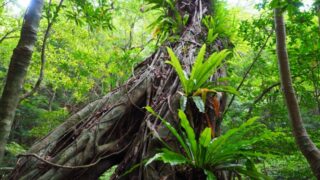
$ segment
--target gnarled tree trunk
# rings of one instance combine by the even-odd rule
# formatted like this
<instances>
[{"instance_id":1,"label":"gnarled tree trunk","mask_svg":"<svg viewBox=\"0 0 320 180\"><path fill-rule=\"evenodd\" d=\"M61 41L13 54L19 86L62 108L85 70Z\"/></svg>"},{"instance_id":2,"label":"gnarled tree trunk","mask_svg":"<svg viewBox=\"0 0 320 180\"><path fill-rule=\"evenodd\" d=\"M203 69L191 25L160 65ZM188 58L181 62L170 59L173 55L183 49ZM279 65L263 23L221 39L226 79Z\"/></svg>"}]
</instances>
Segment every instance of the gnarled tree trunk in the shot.
<instances>
[{"instance_id":1,"label":"gnarled tree trunk","mask_svg":"<svg viewBox=\"0 0 320 180\"><path fill-rule=\"evenodd\" d=\"M160 122L146 112L143 107L150 104L156 112L177 126L178 120L175 113L178 108L180 82L171 66L165 63L169 58L164 47L160 47L154 54L136 67L133 75L126 84L111 92L101 99L91 103L83 109L72 116L47 136L32 146L28 153L20 156L16 166L10 178L15 179L96 179L106 170L114 165L118 165L112 179L158 179L165 178L174 179L179 178L190 179L198 177L192 170L189 174L179 173L180 169L174 169L170 166L155 162L146 168L143 165L135 170L128 176L120 176L134 165L139 163L144 159L154 154L161 144L152 134L151 129L156 129L163 138L169 143L176 146L176 143L168 131ZM206 37L206 30L202 27L201 18L208 13L211 8L211 0L179 0L176 6L181 14L189 14L190 20L182 32L179 40L174 43L169 43L165 45L171 47L178 56L185 68L186 72L189 72L198 50ZM204 116L194 108L190 120L198 132L207 126ZM214 112L208 103L207 110L210 119L214 119ZM225 70L221 68L210 80L214 80L217 76L225 74ZM209 48L219 50L218 46L212 44ZM215 122L218 131L220 122ZM221 40L217 40L217 44L222 45ZM221 110L225 109L223 104Z\"/></svg>"}]
</instances>

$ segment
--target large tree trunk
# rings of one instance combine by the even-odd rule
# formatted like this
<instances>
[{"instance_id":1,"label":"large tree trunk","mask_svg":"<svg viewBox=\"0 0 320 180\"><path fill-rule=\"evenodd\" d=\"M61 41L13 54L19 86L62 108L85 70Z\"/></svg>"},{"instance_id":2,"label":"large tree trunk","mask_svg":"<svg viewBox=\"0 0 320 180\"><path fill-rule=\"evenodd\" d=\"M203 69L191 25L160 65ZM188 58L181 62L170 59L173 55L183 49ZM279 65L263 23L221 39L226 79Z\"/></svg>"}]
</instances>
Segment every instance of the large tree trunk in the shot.
<instances>
[{"instance_id":1,"label":"large tree trunk","mask_svg":"<svg viewBox=\"0 0 320 180\"><path fill-rule=\"evenodd\" d=\"M20 156L16 166L10 178L15 179L96 179L106 170L114 165L118 165L113 178L117 179L134 165L154 154L161 145L157 139L153 136L150 129L156 129L162 137L172 145L176 145L169 132L160 122L146 112L143 107L150 104L160 115L176 125L177 123L176 111L178 107L180 82L171 66L164 62L169 58L164 47L160 47L153 55L136 67L133 75L126 84L111 92L101 99L90 104L74 115L48 135L32 146L28 153ZM180 0L176 5L182 13L188 13L191 19L181 34L181 38L176 43L167 43L179 57L187 72L189 72L197 52L206 36L206 31L201 24L201 18L211 10L210 0ZM146 168L142 166L134 171L128 176L121 177L125 179L145 179L178 178L191 179L197 175L192 170L186 175L178 170L166 165L158 163L154 163ZM207 126L204 115L197 112L196 108L192 108L192 123L198 132ZM214 119L213 111L208 103L207 110L210 119ZM220 74L225 74L224 69L220 69L218 74L212 77L212 81ZM217 49L215 45L210 45L210 49ZM218 131L220 122L215 121ZM221 106L221 113L225 107Z\"/></svg>"},{"instance_id":2,"label":"large tree trunk","mask_svg":"<svg viewBox=\"0 0 320 180\"><path fill-rule=\"evenodd\" d=\"M24 22L22 27L20 39L17 46L14 51L11 59L5 86L0 101L0 163L2 160L6 143L11 130L12 123L15 115L15 111L20 99L20 95L23 84L31 58L34 46L37 39L37 33L41 16L42 9L43 5L43 0L32 0L24 18Z\"/></svg>"},{"instance_id":3,"label":"large tree trunk","mask_svg":"<svg viewBox=\"0 0 320 180\"><path fill-rule=\"evenodd\" d=\"M292 85L292 82L286 45L286 40L285 26L283 18L282 10L280 8L276 8L274 12L275 23L276 27L277 52L278 57L279 67L281 82L289 114L293 129L293 134L295 138L297 144L299 148L309 163L312 170L317 179L320 179L320 152L310 138L306 130L303 125L303 121L302 120L298 103L296 98L294 89Z\"/></svg>"}]
</instances>

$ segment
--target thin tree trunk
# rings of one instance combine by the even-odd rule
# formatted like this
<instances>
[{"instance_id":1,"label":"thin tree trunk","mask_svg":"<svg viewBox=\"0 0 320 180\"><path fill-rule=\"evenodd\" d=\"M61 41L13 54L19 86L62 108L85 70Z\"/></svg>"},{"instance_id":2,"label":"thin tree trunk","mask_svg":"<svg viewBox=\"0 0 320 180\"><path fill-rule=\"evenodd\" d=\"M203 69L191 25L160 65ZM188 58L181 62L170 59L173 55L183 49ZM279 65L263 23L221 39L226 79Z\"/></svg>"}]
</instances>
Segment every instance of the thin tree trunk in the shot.
<instances>
[{"instance_id":1,"label":"thin tree trunk","mask_svg":"<svg viewBox=\"0 0 320 180\"><path fill-rule=\"evenodd\" d=\"M301 116L299 107L292 84L292 82L286 45L286 36L285 27L282 10L277 7L274 11L274 17L276 28L277 51L279 67L281 82L289 114L290 119L292 124L293 132L296 142L299 148L307 160L315 176L320 180L320 152L312 141L308 135L306 130L303 125L303 122Z\"/></svg>"},{"instance_id":2,"label":"thin tree trunk","mask_svg":"<svg viewBox=\"0 0 320 180\"><path fill-rule=\"evenodd\" d=\"M14 51L11 60L8 72L5 86L0 101L0 161L2 160L4 153L6 143L11 130L12 123L14 119L16 107L17 107L20 97L20 95L23 84L31 58L33 51L34 46L37 39L37 33L41 16L42 9L43 5L43 0L32 0L24 18L24 21L21 32L21 36L17 46Z\"/></svg>"},{"instance_id":3,"label":"thin tree trunk","mask_svg":"<svg viewBox=\"0 0 320 180\"><path fill-rule=\"evenodd\" d=\"M22 96L20 100L21 101L34 95L39 89L41 84L44 77L44 70L46 62L46 55L47 41L50 35L50 32L53 25L55 21L58 16L60 10L62 6L64 0L60 0L60 2L55 11L52 19L50 21L50 17L48 17L48 23L43 40L41 51L41 64L39 76L37 81L31 91L28 92L23 95ZM50 6L52 2L53 1L49 1L49 7L48 14L50 14Z\"/></svg>"}]
</instances>

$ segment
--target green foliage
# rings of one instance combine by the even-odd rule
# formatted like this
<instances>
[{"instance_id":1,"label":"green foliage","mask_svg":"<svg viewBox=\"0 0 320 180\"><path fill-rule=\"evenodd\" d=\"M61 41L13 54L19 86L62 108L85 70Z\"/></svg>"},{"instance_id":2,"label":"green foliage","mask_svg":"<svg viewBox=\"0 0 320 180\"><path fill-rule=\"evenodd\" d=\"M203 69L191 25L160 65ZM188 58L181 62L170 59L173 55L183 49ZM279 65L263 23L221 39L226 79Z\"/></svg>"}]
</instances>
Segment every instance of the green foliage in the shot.
<instances>
[{"instance_id":1,"label":"green foliage","mask_svg":"<svg viewBox=\"0 0 320 180\"><path fill-rule=\"evenodd\" d=\"M273 158L268 159L264 164L264 168L269 175L274 179L306 179L315 180L317 179L313 176L308 164L304 157L299 153L295 153L291 155L286 155L282 157L277 156Z\"/></svg>"},{"instance_id":2,"label":"green foliage","mask_svg":"<svg viewBox=\"0 0 320 180\"><path fill-rule=\"evenodd\" d=\"M113 10L114 6L112 1L108 0L91 1L79 0L75 0L71 1L73 7L70 9L66 10L66 17L71 20L73 20L76 24L80 26L84 26L86 23L91 31L97 28L108 29L110 30L114 28L114 27L111 22L112 22L112 15L111 11Z\"/></svg>"},{"instance_id":3,"label":"green foliage","mask_svg":"<svg viewBox=\"0 0 320 180\"><path fill-rule=\"evenodd\" d=\"M205 61L204 62L204 58L206 50L206 45L203 45L198 55L192 68L192 70L190 76L185 73L181 65L179 60L174 53L171 48L167 48L171 61L167 61L167 63L173 66L178 75L185 94L186 96L190 96L191 95L199 89L203 88L207 88L209 86L206 83L208 79L216 70L221 63L223 59L225 59L229 53L227 50L222 50L224 51L214 53ZM216 90L212 89L210 90L214 91Z\"/></svg>"},{"instance_id":4,"label":"green foliage","mask_svg":"<svg viewBox=\"0 0 320 180\"><path fill-rule=\"evenodd\" d=\"M222 0L213 0L212 3L213 14L205 16L202 20L202 22L205 26L206 27L208 32L206 40L208 44L211 44L215 39L217 35L221 38L232 38L235 33L236 26L235 23L235 18L231 16L230 12L226 9L226 2Z\"/></svg>"},{"instance_id":5,"label":"green foliage","mask_svg":"<svg viewBox=\"0 0 320 180\"><path fill-rule=\"evenodd\" d=\"M7 144L5 148L6 152L7 151L14 156L16 156L25 152L26 152L25 148L23 147L19 144L15 142L11 142Z\"/></svg>"},{"instance_id":6,"label":"green foliage","mask_svg":"<svg viewBox=\"0 0 320 180\"><path fill-rule=\"evenodd\" d=\"M12 132L9 141L17 142L27 149L35 140L44 136L60 124L71 114L76 112L86 104L104 95L111 90L124 83L131 74L134 66L154 51L155 43L148 35L152 33L145 29L152 22L155 13L151 12L142 13L138 10L143 1L114 1L114 8L106 1L100 6L93 1L64 1L58 17L52 27L46 49L46 61L43 80L38 91L31 97L21 102L17 110ZM17 2L10 3L4 8L0 18L0 39L8 32L16 30L0 43L0 93L2 90L12 53L18 41L24 10L18 7ZM38 35L38 39L22 92L29 92L33 87L39 76L41 60L40 54L43 37L47 27L48 19L52 20L58 1L52 1L51 7L46 2ZM79 21L83 22L82 26L76 25L73 20L66 16L70 10L78 15ZM110 23L115 27L111 30L96 20L102 21L114 12ZM14 155L8 153L4 165L13 166L16 162ZM104 17L98 17L98 13L102 13L103 9L107 11ZM88 13L94 4L93 14ZM91 26L86 20L92 21ZM85 5L86 10L82 11ZM84 17L86 13L89 17ZM91 15L96 16L91 19ZM135 26L131 27L132 22ZM77 5L78 2L83 5Z\"/></svg>"},{"instance_id":7,"label":"green foliage","mask_svg":"<svg viewBox=\"0 0 320 180\"><path fill-rule=\"evenodd\" d=\"M280 86L276 86L270 89L267 93L263 94L264 91L279 81L278 69L276 61L274 35L272 35L261 55L255 64L243 86L240 90L241 96L237 98L224 118L224 127L233 127L238 124L242 123L242 117L248 117L248 109L257 98L262 94L261 99L256 102L252 110L251 116L258 115L262 117L262 121L270 128L277 132L282 133L282 136L273 141L273 146L267 143L260 146L261 149L276 152L279 156L270 159L263 165L260 168L274 179L312 179L313 175L309 168L309 166L299 151L292 136L292 132L282 95ZM282 8L287 12L284 15L286 22L287 45L294 85L301 109L302 117L304 121L304 125L313 140L318 144L319 140L319 131L315 128L319 128L319 98L318 94L319 88L318 84L319 80L319 35L317 14L311 10L291 4L291 13L288 5L283 4ZM229 83L237 85L242 78L245 71L250 65L255 55L260 49L267 36L273 31L273 13L269 5L270 0L267 4L263 4L259 5L260 10L259 15L242 22L239 30L239 34L245 41L241 44L244 48L236 51L241 52L240 57L229 60ZM294 3L298 1L281 1L284 3Z\"/></svg>"},{"instance_id":8,"label":"green foliage","mask_svg":"<svg viewBox=\"0 0 320 180\"><path fill-rule=\"evenodd\" d=\"M283 0L272 0L270 3L270 7L273 8L280 8L284 11L287 10L290 15L294 15L293 14L298 12L299 10L298 8L302 6L304 4L300 1L302 0L289 0L291 1Z\"/></svg>"},{"instance_id":9,"label":"green foliage","mask_svg":"<svg viewBox=\"0 0 320 180\"><path fill-rule=\"evenodd\" d=\"M115 170L116 170L117 166L115 166L117 165L113 166L104 173L99 178L99 180L110 180L111 177Z\"/></svg>"},{"instance_id":10,"label":"green foliage","mask_svg":"<svg viewBox=\"0 0 320 180\"><path fill-rule=\"evenodd\" d=\"M66 109L58 109L60 110L52 111L40 111L38 115L39 116L35 121L39 123L28 132L29 136L35 137L39 138L44 136L47 134L56 127L64 121L62 120L67 118L68 113Z\"/></svg>"},{"instance_id":11,"label":"green foliage","mask_svg":"<svg viewBox=\"0 0 320 180\"><path fill-rule=\"evenodd\" d=\"M16 164L14 156L30 146L36 139L40 138L64 121L70 114L75 112L87 103L104 95L111 90L124 83L131 74L134 66L154 51L156 43L153 39L160 37L160 43L165 40L174 41L179 38L179 34L188 21L188 15L181 16L176 10L177 0L157 0L111 1L107 0L97 1L72 0L65 2L50 32L50 36L47 42L45 76L38 92L32 97L22 102L17 110L10 139L11 144L7 146L7 158L8 166ZM271 157L263 164L255 166L275 179L312 179L313 177L307 163L296 147L291 131L281 93L281 87L275 86L257 102L253 102L269 87L279 81L277 65L275 61L275 41L273 34L238 93L232 87L237 87L242 79L244 74L267 37L273 30L273 13L271 8L279 7L286 11L285 15L287 30L288 50L294 83L305 127L316 144L320 146L319 83L320 76L319 65L319 47L318 0L311 9L301 8L301 1L293 0L289 1L281 0L274 1L264 0L257 6L260 11L251 11L246 8L231 8L222 0L214 0L213 5L213 14L204 17L202 23L206 27L206 31L201 39L208 45L208 49L215 49L215 42L231 39L235 47L233 51L234 56L226 62L228 71L227 78L220 79L223 85L226 81L228 86L216 86L204 84L202 88L196 89L188 96L181 96L180 107L184 111L190 99L200 111L204 112L204 103L207 93L226 92L242 95L237 97L228 112L223 116L222 131L226 132L243 124L243 120L251 116L260 116L263 123L269 128L276 132L282 134L269 142L263 142L253 146L255 150L263 152L276 152L278 156ZM19 38L19 31L21 26L24 9L17 1L0 0L0 39L8 32L16 30L0 43L0 79L1 85L5 80L11 55ZM24 92L30 91L39 77L41 45L47 25L47 20L52 20L59 1L53 1L50 7L46 2L40 28L38 41L35 49L23 90ZM209 129L205 129L200 136L195 138L197 144L206 147L211 141ZM192 150L191 145L185 139L191 138L193 134L181 133L177 129L176 134L180 134L182 141L187 149ZM182 160L193 158L193 152L189 155L177 156L178 165ZM260 129L251 130L247 138L253 137ZM174 159L175 154L163 155L164 159ZM209 169L204 171L207 176L215 178ZM182 71L188 82L192 76ZM247 160L247 168L251 168L251 161ZM250 115L247 110L253 105L252 111ZM238 24L240 19L246 20ZM204 58L202 63L209 61ZM0 86L0 93L4 86ZM205 51L203 56L207 57ZM165 147L170 150L170 146ZM255 159L255 163L260 161Z\"/></svg>"},{"instance_id":12,"label":"green foliage","mask_svg":"<svg viewBox=\"0 0 320 180\"><path fill-rule=\"evenodd\" d=\"M145 2L151 5L148 9L145 10L148 11L153 10L160 11L160 15L158 17L154 22L150 24L149 28L155 29L154 30L154 36L158 36L159 37L161 42L162 42L167 39L170 35L176 35L180 33L187 20L188 16L182 18L178 10L176 9L175 4L177 3L176 0L148 0Z\"/></svg>"},{"instance_id":13,"label":"green foliage","mask_svg":"<svg viewBox=\"0 0 320 180\"><path fill-rule=\"evenodd\" d=\"M255 122L258 118L252 118L237 128L230 130L225 134L215 139L211 139L211 133L210 128L205 128L197 140L195 133L188 120L185 114L181 109L178 113L180 120L180 124L186 134L180 133L167 121L154 112L152 108L148 106L146 110L158 118L162 121L162 122L178 140L183 150L182 152L175 151L162 140L166 148L161 149L161 152L156 154L146 162L146 166L154 161L158 160L173 166L180 165L185 165L203 169L209 180L213 178L213 172L220 170L229 170L237 172L248 177L268 179L269 178L258 172L253 163L253 159L264 157L270 157L270 155L257 152L254 147L257 144L271 138L274 134L266 129L264 125ZM251 133L255 132L254 135Z\"/></svg>"},{"instance_id":14,"label":"green foliage","mask_svg":"<svg viewBox=\"0 0 320 180\"><path fill-rule=\"evenodd\" d=\"M196 105L200 112L204 112L204 105L207 93L215 93L219 91L228 92L237 94L237 91L233 88L228 86L222 87L217 87L207 82L210 76L214 74L221 63L228 55L230 53L226 50L222 50L224 51L214 53L206 60L204 60L205 55L206 51L206 45L204 44L200 50L198 55L192 67L191 72L189 76L183 69L178 58L177 58L172 49L166 48L172 61L167 61L168 64L172 65L177 73L181 83L184 93L180 102L181 107L184 111L186 104L187 100L184 96L188 97L192 96L192 99ZM197 95L202 95L201 98Z\"/></svg>"}]
</instances>

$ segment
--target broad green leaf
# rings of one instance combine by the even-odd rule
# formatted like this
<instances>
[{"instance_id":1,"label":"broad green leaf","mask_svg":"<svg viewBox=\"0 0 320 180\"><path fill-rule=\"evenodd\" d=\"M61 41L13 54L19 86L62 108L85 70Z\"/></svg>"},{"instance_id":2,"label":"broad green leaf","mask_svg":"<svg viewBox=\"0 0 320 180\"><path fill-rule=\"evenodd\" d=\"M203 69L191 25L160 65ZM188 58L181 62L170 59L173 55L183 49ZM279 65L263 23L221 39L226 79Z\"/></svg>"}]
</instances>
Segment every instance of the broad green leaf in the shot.
<instances>
[{"instance_id":1,"label":"broad green leaf","mask_svg":"<svg viewBox=\"0 0 320 180\"><path fill-rule=\"evenodd\" d=\"M145 166L147 166L153 162L161 159L161 156L163 156L163 153L158 153L156 154L152 157L149 159L148 160L145 164Z\"/></svg>"},{"instance_id":2,"label":"broad green leaf","mask_svg":"<svg viewBox=\"0 0 320 180\"><path fill-rule=\"evenodd\" d=\"M158 153L152 157L146 162L145 166L146 166L155 161L159 160L165 163L167 163L171 165L172 166L184 164L186 164L188 161L184 156L178 153L171 151L167 149L163 149L161 153Z\"/></svg>"},{"instance_id":3,"label":"broad green leaf","mask_svg":"<svg viewBox=\"0 0 320 180\"><path fill-rule=\"evenodd\" d=\"M271 178L263 174L253 170L246 170L248 169L237 167L239 168L233 168L235 169L242 174L246 175L253 178L258 179L271 180Z\"/></svg>"},{"instance_id":4,"label":"broad green leaf","mask_svg":"<svg viewBox=\"0 0 320 180\"><path fill-rule=\"evenodd\" d=\"M211 140L211 129L209 128L205 128L202 132L200 136L199 141L200 145L202 145L204 147L208 147L209 144Z\"/></svg>"},{"instance_id":5,"label":"broad green leaf","mask_svg":"<svg viewBox=\"0 0 320 180\"><path fill-rule=\"evenodd\" d=\"M214 33L213 29L209 29L207 38L207 42L210 44L214 42L218 36L218 34L217 32L214 36L213 33Z\"/></svg>"},{"instance_id":6,"label":"broad green leaf","mask_svg":"<svg viewBox=\"0 0 320 180\"><path fill-rule=\"evenodd\" d=\"M235 142L233 143L239 143L239 144L234 147L240 147L243 145L238 142L242 139L241 134L247 134L244 132L247 132L251 130L250 126L252 126L252 130L255 127L251 125L259 118L257 117L255 117L248 120L248 121L244 123L238 128L232 129L228 131L222 136L221 136L213 141L213 142L209 144L208 149L208 151L206 159L209 161L214 156L218 154L222 151L225 151L226 147L226 146L230 146L235 145L231 142L233 137L239 137L233 141ZM223 159L221 152L219 156L216 156L216 159L220 158ZM239 136L234 136L234 135L238 135ZM233 153L234 155L234 152L230 152Z\"/></svg>"},{"instance_id":7,"label":"broad green leaf","mask_svg":"<svg viewBox=\"0 0 320 180\"><path fill-rule=\"evenodd\" d=\"M207 61L204 62L204 64L202 64L201 71L197 76L198 77L194 77L198 80L197 86L194 87L194 89L196 89L201 88L201 87L209 78L216 70L217 67L221 64L222 60L226 58L226 56L230 53L226 50L224 50L218 53L214 53L209 57Z\"/></svg>"},{"instance_id":8,"label":"broad green leaf","mask_svg":"<svg viewBox=\"0 0 320 180\"><path fill-rule=\"evenodd\" d=\"M183 88L186 91L184 92L188 92L187 82L187 78L188 79L184 73L183 69L178 59L175 55L171 48L167 47L167 50L169 55L171 59L171 61L167 61L167 63L171 64L174 68L177 73L179 78L181 82L181 84Z\"/></svg>"},{"instance_id":9,"label":"broad green leaf","mask_svg":"<svg viewBox=\"0 0 320 180\"><path fill-rule=\"evenodd\" d=\"M184 150L187 154L190 159L192 157L188 147L185 142L184 140L173 126L168 122L157 114L150 106L146 106L145 109L153 115L161 120L161 121L169 130L177 139L182 147L183 147Z\"/></svg>"},{"instance_id":10,"label":"broad green leaf","mask_svg":"<svg viewBox=\"0 0 320 180\"><path fill-rule=\"evenodd\" d=\"M197 152L197 144L194 131L192 127L191 127L189 122L185 114L182 110L179 110L178 114L180 119L180 123L182 127L183 127L186 132L187 136L191 146L191 151L192 149L193 156L196 156Z\"/></svg>"},{"instance_id":11,"label":"broad green leaf","mask_svg":"<svg viewBox=\"0 0 320 180\"><path fill-rule=\"evenodd\" d=\"M169 4L170 8L174 10L175 8L174 4L173 4L172 0L164 0L168 3L166 4Z\"/></svg>"},{"instance_id":12,"label":"broad green leaf","mask_svg":"<svg viewBox=\"0 0 320 180\"><path fill-rule=\"evenodd\" d=\"M192 96L192 98L195 104L199 111L200 112L204 113L205 111L205 105L201 97L197 96Z\"/></svg>"},{"instance_id":13,"label":"broad green leaf","mask_svg":"<svg viewBox=\"0 0 320 180\"><path fill-rule=\"evenodd\" d=\"M204 173L206 174L207 178L205 179L210 180L216 180L216 177L215 176L210 170L204 169Z\"/></svg>"},{"instance_id":14,"label":"broad green leaf","mask_svg":"<svg viewBox=\"0 0 320 180\"><path fill-rule=\"evenodd\" d=\"M198 75L201 71L201 68L203 63L204 57L206 50L206 45L204 44L201 48L194 63L192 67L191 75L190 76L190 80L193 80L193 81L189 82L189 84L188 85L192 87L194 86L194 82L192 82L195 80L196 83Z\"/></svg>"},{"instance_id":15,"label":"broad green leaf","mask_svg":"<svg viewBox=\"0 0 320 180\"><path fill-rule=\"evenodd\" d=\"M209 90L213 90L219 92L226 92L240 96L238 95L240 95L238 91L234 88L230 86L216 86L211 89Z\"/></svg>"}]
</instances>

